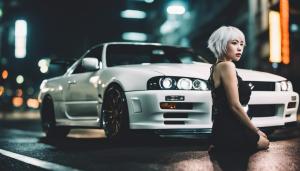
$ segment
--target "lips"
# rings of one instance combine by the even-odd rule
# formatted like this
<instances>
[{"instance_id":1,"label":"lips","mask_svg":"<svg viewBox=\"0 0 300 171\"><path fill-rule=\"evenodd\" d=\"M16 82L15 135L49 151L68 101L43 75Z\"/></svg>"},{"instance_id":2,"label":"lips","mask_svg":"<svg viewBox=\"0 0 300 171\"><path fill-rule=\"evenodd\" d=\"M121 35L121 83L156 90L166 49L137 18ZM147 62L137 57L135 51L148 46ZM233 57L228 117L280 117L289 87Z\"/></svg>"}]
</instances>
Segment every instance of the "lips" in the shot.
<instances>
[{"instance_id":1,"label":"lips","mask_svg":"<svg viewBox=\"0 0 300 171\"><path fill-rule=\"evenodd\" d=\"M236 56L241 56L241 53L236 53Z\"/></svg>"}]
</instances>

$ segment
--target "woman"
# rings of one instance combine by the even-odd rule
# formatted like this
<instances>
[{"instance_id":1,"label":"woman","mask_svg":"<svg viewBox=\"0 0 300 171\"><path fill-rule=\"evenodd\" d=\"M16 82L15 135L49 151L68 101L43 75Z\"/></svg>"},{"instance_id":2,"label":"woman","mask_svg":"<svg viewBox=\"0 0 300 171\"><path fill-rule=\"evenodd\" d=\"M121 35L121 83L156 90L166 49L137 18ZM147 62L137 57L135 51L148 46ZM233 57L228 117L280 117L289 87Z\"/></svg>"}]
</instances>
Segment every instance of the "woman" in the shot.
<instances>
[{"instance_id":1,"label":"woman","mask_svg":"<svg viewBox=\"0 0 300 171\"><path fill-rule=\"evenodd\" d=\"M211 66L211 74L209 79L212 90L211 92L213 101L212 114L213 112L212 142L210 150L213 146L215 150L233 150L231 149L249 151L267 149L269 146L269 141L266 134L253 125L249 117L242 106L247 105L251 94L251 87L243 81L236 71L236 68L234 62L239 61L241 57L246 43L244 34L237 28L229 26L223 26L213 32L208 41L208 47L214 54L217 59L216 63Z\"/></svg>"}]
</instances>

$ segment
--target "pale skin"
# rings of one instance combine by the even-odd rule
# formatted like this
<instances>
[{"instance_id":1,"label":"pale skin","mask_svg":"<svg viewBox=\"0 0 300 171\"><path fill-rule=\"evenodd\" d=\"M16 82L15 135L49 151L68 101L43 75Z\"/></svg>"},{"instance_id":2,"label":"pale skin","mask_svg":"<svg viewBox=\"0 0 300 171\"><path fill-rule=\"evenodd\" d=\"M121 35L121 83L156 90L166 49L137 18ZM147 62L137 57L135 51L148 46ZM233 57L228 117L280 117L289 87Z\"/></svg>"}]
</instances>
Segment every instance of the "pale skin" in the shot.
<instances>
[{"instance_id":1,"label":"pale skin","mask_svg":"<svg viewBox=\"0 0 300 171\"><path fill-rule=\"evenodd\" d=\"M257 143L257 149L267 149L270 143L265 133L264 133L254 126L247 114L244 110L239 100L239 94L237 84L238 86L238 82L236 74L236 69L235 65L232 61L239 61L243 52L244 46L244 42L243 38L237 38L232 40L227 43L227 52L225 56L218 58L217 62L224 61L216 65L213 75L214 87L218 87L222 83L224 87L229 106L233 112L240 120L243 123L251 130L259 135L259 139Z\"/></svg>"}]
</instances>

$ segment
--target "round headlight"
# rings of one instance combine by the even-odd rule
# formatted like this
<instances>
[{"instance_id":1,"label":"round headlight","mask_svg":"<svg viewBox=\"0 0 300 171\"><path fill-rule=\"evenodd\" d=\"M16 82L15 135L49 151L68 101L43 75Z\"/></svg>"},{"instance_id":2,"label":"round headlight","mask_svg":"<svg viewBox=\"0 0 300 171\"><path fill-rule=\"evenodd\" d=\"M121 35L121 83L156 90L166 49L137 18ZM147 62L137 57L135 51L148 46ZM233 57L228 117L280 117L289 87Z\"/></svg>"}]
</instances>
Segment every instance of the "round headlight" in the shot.
<instances>
[{"instance_id":1,"label":"round headlight","mask_svg":"<svg viewBox=\"0 0 300 171\"><path fill-rule=\"evenodd\" d=\"M173 83L173 79L172 79L168 77L166 78L164 78L161 80L161 84L162 88L167 89L173 88L172 87Z\"/></svg>"},{"instance_id":2,"label":"round headlight","mask_svg":"<svg viewBox=\"0 0 300 171\"><path fill-rule=\"evenodd\" d=\"M181 80L180 78L177 84L178 89L181 89L188 90L192 89L192 81L189 79L185 78L181 78Z\"/></svg>"},{"instance_id":3,"label":"round headlight","mask_svg":"<svg viewBox=\"0 0 300 171\"><path fill-rule=\"evenodd\" d=\"M202 80L198 79L197 79L193 81L193 88L197 90L207 90L208 88L206 82Z\"/></svg>"}]
</instances>

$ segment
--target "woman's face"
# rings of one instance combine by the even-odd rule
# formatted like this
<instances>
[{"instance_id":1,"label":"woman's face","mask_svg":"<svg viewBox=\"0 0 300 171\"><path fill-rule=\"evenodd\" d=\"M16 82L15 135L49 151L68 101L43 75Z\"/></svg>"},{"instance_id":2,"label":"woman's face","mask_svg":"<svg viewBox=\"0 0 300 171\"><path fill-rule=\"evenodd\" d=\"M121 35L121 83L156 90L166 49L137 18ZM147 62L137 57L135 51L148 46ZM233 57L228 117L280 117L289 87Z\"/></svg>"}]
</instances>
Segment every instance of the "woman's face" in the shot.
<instances>
[{"instance_id":1,"label":"woman's face","mask_svg":"<svg viewBox=\"0 0 300 171\"><path fill-rule=\"evenodd\" d=\"M237 39L230 40L227 44L227 54L226 59L232 61L239 61L243 52L244 47L245 43L244 44L244 39L240 38L235 38Z\"/></svg>"}]
</instances>

